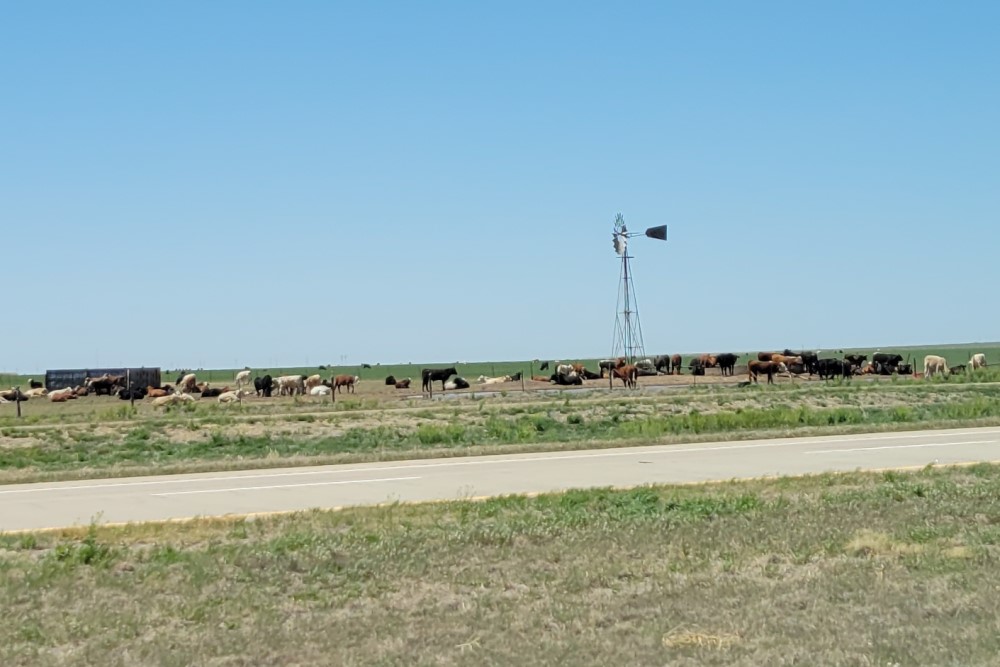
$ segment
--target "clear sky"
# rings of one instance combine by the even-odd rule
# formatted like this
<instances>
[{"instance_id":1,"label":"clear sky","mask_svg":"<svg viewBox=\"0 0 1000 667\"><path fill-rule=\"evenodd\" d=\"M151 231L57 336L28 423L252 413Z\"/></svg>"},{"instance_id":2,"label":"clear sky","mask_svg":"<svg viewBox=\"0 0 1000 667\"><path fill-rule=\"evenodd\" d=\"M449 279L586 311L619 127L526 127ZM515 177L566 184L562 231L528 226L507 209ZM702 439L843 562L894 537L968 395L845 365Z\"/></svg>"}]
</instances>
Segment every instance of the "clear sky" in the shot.
<instances>
[{"instance_id":1,"label":"clear sky","mask_svg":"<svg viewBox=\"0 0 1000 667\"><path fill-rule=\"evenodd\" d=\"M0 3L0 250L5 273L0 370L135 365L168 367L293 366L302 364L594 357L610 353L619 266L610 241L614 215L621 211L632 229L669 224L670 241L634 240L636 290L648 353L962 342L999 339L1000 179L1000 3L854 2L445 3L225 2L35 2Z\"/></svg>"}]
</instances>

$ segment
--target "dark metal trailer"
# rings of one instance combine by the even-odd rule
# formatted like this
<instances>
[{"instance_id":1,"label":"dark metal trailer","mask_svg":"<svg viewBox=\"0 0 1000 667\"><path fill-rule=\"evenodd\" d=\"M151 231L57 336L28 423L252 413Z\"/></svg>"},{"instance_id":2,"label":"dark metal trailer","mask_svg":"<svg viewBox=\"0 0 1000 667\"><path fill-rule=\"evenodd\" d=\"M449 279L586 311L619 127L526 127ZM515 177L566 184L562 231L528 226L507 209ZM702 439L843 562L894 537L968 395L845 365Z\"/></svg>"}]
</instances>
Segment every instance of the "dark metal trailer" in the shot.
<instances>
[{"instance_id":1,"label":"dark metal trailer","mask_svg":"<svg viewBox=\"0 0 1000 667\"><path fill-rule=\"evenodd\" d=\"M152 386L159 389L161 385L161 368L116 368L47 370L45 376L45 388L49 391L82 385L87 377L96 378L105 374L114 375L128 375L133 387L143 387Z\"/></svg>"}]
</instances>

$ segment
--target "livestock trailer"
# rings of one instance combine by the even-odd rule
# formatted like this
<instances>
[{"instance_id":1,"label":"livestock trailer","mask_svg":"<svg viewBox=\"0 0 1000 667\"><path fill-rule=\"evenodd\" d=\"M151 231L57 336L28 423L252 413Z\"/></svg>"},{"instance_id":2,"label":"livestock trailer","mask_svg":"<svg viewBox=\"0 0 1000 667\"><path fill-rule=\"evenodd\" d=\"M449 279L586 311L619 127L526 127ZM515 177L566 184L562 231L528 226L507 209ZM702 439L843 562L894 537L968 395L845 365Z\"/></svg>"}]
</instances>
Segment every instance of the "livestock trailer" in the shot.
<instances>
[{"instance_id":1,"label":"livestock trailer","mask_svg":"<svg viewBox=\"0 0 1000 667\"><path fill-rule=\"evenodd\" d=\"M128 374L133 387L143 387L152 386L158 389L161 385L161 373L160 368L143 368L111 368L91 369L47 370L45 376L45 388L49 391L82 385L87 377L96 378L105 374L114 375L124 375Z\"/></svg>"}]
</instances>

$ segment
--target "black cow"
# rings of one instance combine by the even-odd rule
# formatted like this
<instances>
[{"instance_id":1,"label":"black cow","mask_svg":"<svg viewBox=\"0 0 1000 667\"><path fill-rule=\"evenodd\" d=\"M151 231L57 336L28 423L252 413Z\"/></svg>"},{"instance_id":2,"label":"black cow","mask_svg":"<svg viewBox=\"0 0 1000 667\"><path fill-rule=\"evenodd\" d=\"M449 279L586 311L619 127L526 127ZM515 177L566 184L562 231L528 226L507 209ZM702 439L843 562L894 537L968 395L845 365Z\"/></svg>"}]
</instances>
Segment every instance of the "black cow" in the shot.
<instances>
[{"instance_id":1,"label":"black cow","mask_svg":"<svg viewBox=\"0 0 1000 667\"><path fill-rule=\"evenodd\" d=\"M229 390L228 386L223 388L205 388L201 393L201 398L214 398L219 396Z\"/></svg>"},{"instance_id":2,"label":"black cow","mask_svg":"<svg viewBox=\"0 0 1000 667\"><path fill-rule=\"evenodd\" d=\"M145 388L135 388L133 389L121 389L117 392L118 396L121 400L141 400L145 397L147 392Z\"/></svg>"},{"instance_id":3,"label":"black cow","mask_svg":"<svg viewBox=\"0 0 1000 667\"><path fill-rule=\"evenodd\" d=\"M846 354L843 359L849 362L854 366L858 367L862 366L867 359L867 355L853 354Z\"/></svg>"},{"instance_id":4,"label":"black cow","mask_svg":"<svg viewBox=\"0 0 1000 667\"><path fill-rule=\"evenodd\" d=\"M817 360L817 371L822 380L831 379L837 377L844 377L849 378L852 374L852 366L849 362L833 358L827 358Z\"/></svg>"},{"instance_id":5,"label":"black cow","mask_svg":"<svg viewBox=\"0 0 1000 667\"><path fill-rule=\"evenodd\" d=\"M900 364L896 369L898 374L903 375L908 375L913 373L913 369L911 364Z\"/></svg>"},{"instance_id":6,"label":"black cow","mask_svg":"<svg viewBox=\"0 0 1000 667\"><path fill-rule=\"evenodd\" d=\"M666 374L671 374L671 359L670 355L657 355L653 360L656 371Z\"/></svg>"},{"instance_id":7,"label":"black cow","mask_svg":"<svg viewBox=\"0 0 1000 667\"><path fill-rule=\"evenodd\" d=\"M877 353L872 356L872 363L875 365L877 374L888 375L896 371L898 366L902 363L903 358L900 354Z\"/></svg>"},{"instance_id":8,"label":"black cow","mask_svg":"<svg viewBox=\"0 0 1000 667\"><path fill-rule=\"evenodd\" d=\"M258 396L271 397L273 389L273 379L269 374L262 377L254 377L254 383L255 389Z\"/></svg>"},{"instance_id":9,"label":"black cow","mask_svg":"<svg viewBox=\"0 0 1000 667\"><path fill-rule=\"evenodd\" d=\"M385 378L385 385L390 386L394 386L397 382L395 377L391 375L390 375Z\"/></svg>"},{"instance_id":10,"label":"black cow","mask_svg":"<svg viewBox=\"0 0 1000 667\"><path fill-rule=\"evenodd\" d=\"M442 391L445 390L444 383L453 375L457 375L457 369L452 367L441 369L435 369L425 368L421 370L422 386L422 391L428 392L432 391L432 382L438 380L442 382Z\"/></svg>"},{"instance_id":11,"label":"black cow","mask_svg":"<svg viewBox=\"0 0 1000 667\"><path fill-rule=\"evenodd\" d=\"M550 362L546 361L539 366L539 370L545 370L549 368L549 363Z\"/></svg>"},{"instance_id":12,"label":"black cow","mask_svg":"<svg viewBox=\"0 0 1000 667\"><path fill-rule=\"evenodd\" d=\"M786 366L789 373L793 375L800 375L806 372L807 369L804 363L787 363Z\"/></svg>"},{"instance_id":13,"label":"black cow","mask_svg":"<svg viewBox=\"0 0 1000 667\"><path fill-rule=\"evenodd\" d=\"M457 376L453 382L455 389L466 389L470 388L469 382L463 378ZM444 387L444 380L443 385Z\"/></svg>"},{"instance_id":14,"label":"black cow","mask_svg":"<svg viewBox=\"0 0 1000 667\"><path fill-rule=\"evenodd\" d=\"M518 382L521 381L523 374L524 373L520 371L510 376L510 381L514 382Z\"/></svg>"},{"instance_id":15,"label":"black cow","mask_svg":"<svg viewBox=\"0 0 1000 667\"><path fill-rule=\"evenodd\" d=\"M967 365L963 364L959 365L950 367L950 374L955 375L962 374L966 372Z\"/></svg>"},{"instance_id":16,"label":"black cow","mask_svg":"<svg viewBox=\"0 0 1000 667\"><path fill-rule=\"evenodd\" d=\"M29 382L30 388L34 389L43 387L43 383L42 382L37 380L31 379Z\"/></svg>"},{"instance_id":17,"label":"black cow","mask_svg":"<svg viewBox=\"0 0 1000 667\"><path fill-rule=\"evenodd\" d=\"M92 379L87 386L89 390L98 396L103 395L111 396L116 389L116 384L111 378L103 378Z\"/></svg>"},{"instance_id":18,"label":"black cow","mask_svg":"<svg viewBox=\"0 0 1000 667\"><path fill-rule=\"evenodd\" d=\"M581 375L582 375L583 379L590 380L594 380L601 379L602 375L589 370L585 368L584 369Z\"/></svg>"},{"instance_id":19,"label":"black cow","mask_svg":"<svg viewBox=\"0 0 1000 667\"><path fill-rule=\"evenodd\" d=\"M730 353L724 353L716 355L717 362L723 376L727 375L731 376L734 375L734 369L738 359L738 355Z\"/></svg>"},{"instance_id":20,"label":"black cow","mask_svg":"<svg viewBox=\"0 0 1000 667\"><path fill-rule=\"evenodd\" d=\"M582 378L578 373L562 374L557 374L550 376L550 381L558 385L566 386L579 385L583 385Z\"/></svg>"},{"instance_id":21,"label":"black cow","mask_svg":"<svg viewBox=\"0 0 1000 667\"><path fill-rule=\"evenodd\" d=\"M793 351L789 349L785 349L782 353L786 356L797 356L802 359L802 363L810 375L818 372L818 354L813 351Z\"/></svg>"}]
</instances>

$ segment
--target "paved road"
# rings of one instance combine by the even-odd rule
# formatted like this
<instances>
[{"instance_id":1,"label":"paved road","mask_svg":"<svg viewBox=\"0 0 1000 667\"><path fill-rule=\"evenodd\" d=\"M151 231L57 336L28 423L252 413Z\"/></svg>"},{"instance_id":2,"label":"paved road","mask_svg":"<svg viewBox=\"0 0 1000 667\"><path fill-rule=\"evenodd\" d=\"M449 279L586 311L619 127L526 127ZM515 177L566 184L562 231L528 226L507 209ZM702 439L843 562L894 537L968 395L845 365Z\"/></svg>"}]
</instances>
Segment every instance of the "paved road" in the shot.
<instances>
[{"instance_id":1,"label":"paved road","mask_svg":"<svg viewBox=\"0 0 1000 667\"><path fill-rule=\"evenodd\" d=\"M93 518L102 523L158 520L377 504L385 502L441 500L600 486L629 486L650 483L680 483L739 478L919 466L929 464L1000 460L1000 427L934 431L638 447L553 453L491 456L151 477L0 486L0 532L88 524Z\"/></svg>"}]
</instances>

